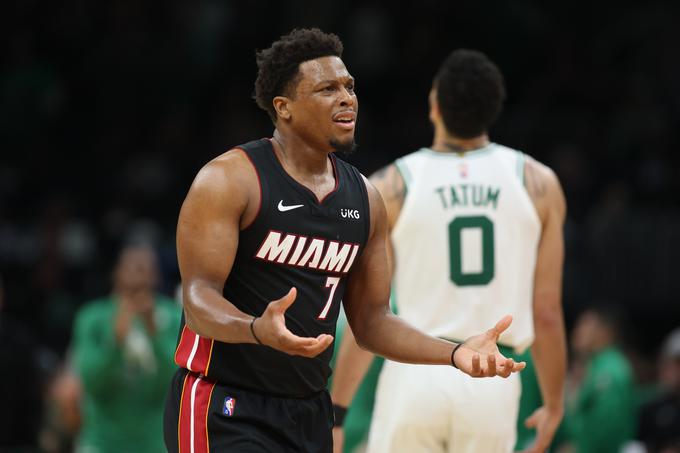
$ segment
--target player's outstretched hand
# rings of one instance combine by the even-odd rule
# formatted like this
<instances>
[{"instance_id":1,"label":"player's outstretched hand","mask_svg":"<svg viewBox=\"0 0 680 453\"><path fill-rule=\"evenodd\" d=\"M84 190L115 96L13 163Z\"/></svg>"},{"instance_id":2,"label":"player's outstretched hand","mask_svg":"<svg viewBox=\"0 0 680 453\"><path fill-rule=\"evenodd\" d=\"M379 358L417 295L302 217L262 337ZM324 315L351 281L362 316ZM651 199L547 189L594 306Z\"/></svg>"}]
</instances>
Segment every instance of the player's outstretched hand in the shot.
<instances>
[{"instance_id":1,"label":"player's outstretched hand","mask_svg":"<svg viewBox=\"0 0 680 453\"><path fill-rule=\"evenodd\" d=\"M499 351L497 345L498 336L509 327L513 318L509 315L503 318L492 328L482 334L471 337L465 341L461 347L459 347L454 356L455 364L460 370L473 377L483 377L500 376L506 378L512 373L520 371L526 366L526 362L515 362L513 359L504 357Z\"/></svg>"},{"instance_id":2,"label":"player's outstretched hand","mask_svg":"<svg viewBox=\"0 0 680 453\"><path fill-rule=\"evenodd\" d=\"M319 354L327 348L333 342L333 336L326 334L322 334L315 338L311 337L301 337L294 334L285 326L285 312L292 305L296 298L297 290L293 287L286 295L277 300L270 302L268 306L260 318L256 319L252 327L257 338L263 344L291 355L298 355L306 357L313 357Z\"/></svg>"}]
</instances>

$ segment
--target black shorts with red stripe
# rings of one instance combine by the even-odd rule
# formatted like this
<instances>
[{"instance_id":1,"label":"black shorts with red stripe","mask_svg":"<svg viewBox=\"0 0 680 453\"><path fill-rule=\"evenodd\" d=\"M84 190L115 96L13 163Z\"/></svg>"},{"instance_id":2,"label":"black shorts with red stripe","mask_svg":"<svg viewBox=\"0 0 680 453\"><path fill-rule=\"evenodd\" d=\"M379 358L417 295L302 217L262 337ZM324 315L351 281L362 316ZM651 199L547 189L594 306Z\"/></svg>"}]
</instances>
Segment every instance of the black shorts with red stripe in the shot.
<instances>
[{"instance_id":1,"label":"black shorts with red stripe","mask_svg":"<svg viewBox=\"0 0 680 453\"><path fill-rule=\"evenodd\" d=\"M180 368L173 378L166 402L164 421L164 434L166 447L170 453L215 453L228 452L259 453L264 452L279 453L324 453L332 451L333 412L330 397L326 390L307 398L283 398L219 384L199 374Z\"/></svg>"}]
</instances>

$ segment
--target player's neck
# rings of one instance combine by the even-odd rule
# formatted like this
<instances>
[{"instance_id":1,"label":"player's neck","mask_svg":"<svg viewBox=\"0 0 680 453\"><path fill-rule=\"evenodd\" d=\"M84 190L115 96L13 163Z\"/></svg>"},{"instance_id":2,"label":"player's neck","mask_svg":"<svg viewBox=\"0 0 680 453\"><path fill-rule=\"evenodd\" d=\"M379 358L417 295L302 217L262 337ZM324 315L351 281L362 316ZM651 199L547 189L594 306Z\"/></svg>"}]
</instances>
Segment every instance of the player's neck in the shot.
<instances>
[{"instance_id":1,"label":"player's neck","mask_svg":"<svg viewBox=\"0 0 680 453\"><path fill-rule=\"evenodd\" d=\"M272 143L274 151L287 172L293 174L323 176L332 169L328 157L329 153L318 149L291 134L283 134L277 129L273 133Z\"/></svg>"},{"instance_id":2,"label":"player's neck","mask_svg":"<svg viewBox=\"0 0 680 453\"><path fill-rule=\"evenodd\" d=\"M444 132L436 131L432 147L434 151L442 152L465 154L466 152L486 147L489 143L489 136L485 133L473 138L465 139L453 136Z\"/></svg>"}]
</instances>

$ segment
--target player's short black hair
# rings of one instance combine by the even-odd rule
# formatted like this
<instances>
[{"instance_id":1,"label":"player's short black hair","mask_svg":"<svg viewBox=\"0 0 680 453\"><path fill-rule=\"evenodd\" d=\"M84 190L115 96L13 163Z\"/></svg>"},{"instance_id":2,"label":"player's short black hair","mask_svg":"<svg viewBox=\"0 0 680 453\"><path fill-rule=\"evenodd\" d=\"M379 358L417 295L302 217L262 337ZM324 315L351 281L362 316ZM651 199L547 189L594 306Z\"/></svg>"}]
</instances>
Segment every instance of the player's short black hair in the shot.
<instances>
[{"instance_id":1,"label":"player's short black hair","mask_svg":"<svg viewBox=\"0 0 680 453\"><path fill-rule=\"evenodd\" d=\"M338 36L334 34L326 33L317 28L310 29L295 29L288 34L283 36L269 47L256 53L258 72L256 81L254 98L258 106L268 112L272 120L276 122L276 113L272 102L274 97L282 95L292 95L299 73L299 66L303 62L327 56L342 57L343 45Z\"/></svg>"},{"instance_id":2,"label":"player's short black hair","mask_svg":"<svg viewBox=\"0 0 680 453\"><path fill-rule=\"evenodd\" d=\"M496 65L483 53L475 50L459 49L452 52L441 65L435 77L434 84L436 90L439 107L446 129L452 134L461 138L472 138L487 132L500 113L506 95L504 81L502 74Z\"/></svg>"}]
</instances>

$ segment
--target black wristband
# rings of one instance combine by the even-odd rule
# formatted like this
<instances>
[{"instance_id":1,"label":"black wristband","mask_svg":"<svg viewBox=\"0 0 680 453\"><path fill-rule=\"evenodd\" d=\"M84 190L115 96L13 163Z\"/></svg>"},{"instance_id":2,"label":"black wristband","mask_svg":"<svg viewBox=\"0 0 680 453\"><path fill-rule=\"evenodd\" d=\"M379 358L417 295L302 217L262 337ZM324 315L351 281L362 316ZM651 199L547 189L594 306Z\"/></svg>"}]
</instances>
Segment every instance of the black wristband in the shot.
<instances>
[{"instance_id":1,"label":"black wristband","mask_svg":"<svg viewBox=\"0 0 680 453\"><path fill-rule=\"evenodd\" d=\"M454 360L454 356L456 352L463 344L464 343L459 343L453 350L450 357L451 361L451 365L455 368L458 369L457 365L456 365Z\"/></svg>"},{"instance_id":2,"label":"black wristband","mask_svg":"<svg viewBox=\"0 0 680 453\"><path fill-rule=\"evenodd\" d=\"M254 328L254 323L257 318L258 320L258 317L253 317L253 318L250 323L250 329L253 337L259 345L262 345L263 344L260 340L255 333Z\"/></svg>"},{"instance_id":3,"label":"black wristband","mask_svg":"<svg viewBox=\"0 0 680 453\"><path fill-rule=\"evenodd\" d=\"M335 404L333 404L334 420L334 427L342 427L344 423L345 417L349 408Z\"/></svg>"}]
</instances>

